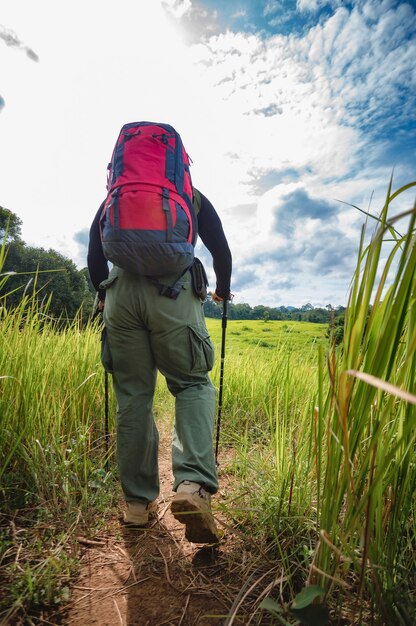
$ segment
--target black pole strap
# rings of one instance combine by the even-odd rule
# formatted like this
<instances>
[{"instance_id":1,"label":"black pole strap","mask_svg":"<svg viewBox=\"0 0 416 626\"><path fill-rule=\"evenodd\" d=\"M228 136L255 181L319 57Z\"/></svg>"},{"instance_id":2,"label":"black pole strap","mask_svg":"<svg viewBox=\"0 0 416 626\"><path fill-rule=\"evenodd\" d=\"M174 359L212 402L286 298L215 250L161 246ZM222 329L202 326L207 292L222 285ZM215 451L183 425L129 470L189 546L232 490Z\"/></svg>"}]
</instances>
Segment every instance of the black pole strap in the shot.
<instances>
[{"instance_id":1,"label":"black pole strap","mask_svg":"<svg viewBox=\"0 0 416 626\"><path fill-rule=\"evenodd\" d=\"M222 410L223 390L224 367L225 355L225 344L227 321L227 299L223 299L222 329L221 356L220 374L219 393L218 407L217 426L216 440L215 459L218 466L218 460L219 440L220 436L221 414Z\"/></svg>"}]
</instances>

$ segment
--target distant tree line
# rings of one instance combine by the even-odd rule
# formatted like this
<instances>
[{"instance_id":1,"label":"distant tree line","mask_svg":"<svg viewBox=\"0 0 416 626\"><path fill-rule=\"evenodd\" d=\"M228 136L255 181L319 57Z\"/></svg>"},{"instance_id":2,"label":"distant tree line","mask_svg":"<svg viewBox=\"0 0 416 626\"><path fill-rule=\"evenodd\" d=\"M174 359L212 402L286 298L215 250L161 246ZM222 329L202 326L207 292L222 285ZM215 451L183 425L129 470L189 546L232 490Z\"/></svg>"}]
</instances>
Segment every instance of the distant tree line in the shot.
<instances>
[{"instance_id":1,"label":"distant tree line","mask_svg":"<svg viewBox=\"0 0 416 626\"><path fill-rule=\"evenodd\" d=\"M261 305L257 305L253 307L246 303L235 304L231 301L227 307L227 317L231 320L262 320L267 323L270 320L280 320L303 321L318 323L330 323L333 319L335 325L340 325L340 320L344 318L345 307L339 306L334 308L329 304L323 308L315 308L309 303L305 304L298 308L288 306L272 307ZM212 301L210 293L208 298L204 305L205 316L213 318L222 318L223 306Z\"/></svg>"},{"instance_id":2,"label":"distant tree line","mask_svg":"<svg viewBox=\"0 0 416 626\"><path fill-rule=\"evenodd\" d=\"M7 276L7 280L0 282L0 305L10 308L14 308L21 302L22 296L27 295L34 296L40 304L47 302L52 295L47 311L49 315L58 318L73 318L83 304L86 317L92 308L93 296L86 269L78 270L75 264L69 259L52 249L46 250L41 247L35 247L29 246L22 240L21 233L22 220L10 210L0 206L0 246L4 241L6 255L0 278Z\"/></svg>"}]
</instances>

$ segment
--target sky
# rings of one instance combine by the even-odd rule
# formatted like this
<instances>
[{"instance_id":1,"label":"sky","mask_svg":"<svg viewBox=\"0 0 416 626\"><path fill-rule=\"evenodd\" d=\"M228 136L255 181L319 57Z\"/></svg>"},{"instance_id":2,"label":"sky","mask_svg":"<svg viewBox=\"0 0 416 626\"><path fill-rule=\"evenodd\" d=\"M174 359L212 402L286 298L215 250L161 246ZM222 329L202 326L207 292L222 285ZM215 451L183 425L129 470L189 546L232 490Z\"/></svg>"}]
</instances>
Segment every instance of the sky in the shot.
<instances>
[{"instance_id":1,"label":"sky","mask_svg":"<svg viewBox=\"0 0 416 626\"><path fill-rule=\"evenodd\" d=\"M346 305L365 216L351 204L377 214L382 208L391 176L395 189L416 179L416 1L369 0L153 0L2 0L0 7L0 204L17 214L23 222L22 237L27 244L57 250L74 261L79 269L86 266L89 227L106 192L106 168L122 124L143 120L170 123L179 131L192 162L192 181L211 201L219 214L233 255L232 290L235 302L273 306ZM199 241L196 253L205 263L212 288L216 287L210 254ZM391 209L396 213L413 206L415 191L404 194Z\"/></svg>"}]
</instances>

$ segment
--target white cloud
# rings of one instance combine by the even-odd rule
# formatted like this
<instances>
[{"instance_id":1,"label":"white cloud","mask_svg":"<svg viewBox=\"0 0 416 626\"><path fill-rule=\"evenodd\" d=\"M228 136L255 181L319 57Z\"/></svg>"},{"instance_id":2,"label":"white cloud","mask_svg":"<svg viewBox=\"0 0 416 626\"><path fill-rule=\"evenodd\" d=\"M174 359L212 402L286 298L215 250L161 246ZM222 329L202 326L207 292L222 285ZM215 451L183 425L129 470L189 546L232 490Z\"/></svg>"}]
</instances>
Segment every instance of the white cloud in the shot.
<instances>
[{"instance_id":1,"label":"white cloud","mask_svg":"<svg viewBox=\"0 0 416 626\"><path fill-rule=\"evenodd\" d=\"M246 10L242 9L241 9L237 11L232 15L232 19L233 18L245 17L247 14Z\"/></svg>"},{"instance_id":2,"label":"white cloud","mask_svg":"<svg viewBox=\"0 0 416 626\"><path fill-rule=\"evenodd\" d=\"M105 169L121 124L138 118L171 122L181 133L194 164L192 170L194 181L219 210L234 256L235 275L242 289L236 300L278 305L342 299L347 291L343 254L351 254L361 217L356 210L336 204L337 198L366 207L374 188L374 208L379 208L392 169L386 159L388 143L369 133L367 124L380 124L393 112L398 121L410 114L400 96L403 89L415 90L415 39L410 34L413 12L408 4L393 8L391 2L369 0L348 11L340 2L298 1L298 11L317 11L324 3L337 8L332 17L320 22L303 35L280 35L264 39L254 34L226 32L210 37L208 33L217 16L198 7L189 0L120 0L117 12L109 1L95 2L42 0L40 6L28 0L19 3L4 1L2 20L39 54L41 61L36 65L17 51L0 44L0 60L3 72L0 92L7 104L0 114L0 170L3 174L0 202L22 217L26 241L56 248L85 265L72 234L87 229L105 190ZM206 35L196 43L187 46L182 32L166 14L163 7L185 20L197 20ZM273 227L290 200L295 214L291 238ZM303 199L311 210L338 208L328 221L309 213L301 214L293 198ZM268 2L264 8L270 16L280 3ZM331 271L324 283L319 274ZM268 260L257 258L260 252L268 255Z\"/></svg>"},{"instance_id":3,"label":"white cloud","mask_svg":"<svg viewBox=\"0 0 416 626\"><path fill-rule=\"evenodd\" d=\"M15 33L1 25L0 26L0 38L4 41L7 46L14 47L24 51L30 59L38 62L39 58L35 52L21 41Z\"/></svg>"},{"instance_id":4,"label":"white cloud","mask_svg":"<svg viewBox=\"0 0 416 626\"><path fill-rule=\"evenodd\" d=\"M414 15L409 5L401 5L396 8L389 8L389 3L374 3L371 21L368 17L368 13L357 7L350 13L344 8L338 9L332 17L311 29L304 41L305 48L310 47L310 57L328 88L326 92L348 124L367 122L375 115L377 119L382 118L382 112L397 104L403 88L412 89L415 85L415 75L414 64L411 60L416 54L415 38L406 41L406 34L411 31Z\"/></svg>"},{"instance_id":5,"label":"white cloud","mask_svg":"<svg viewBox=\"0 0 416 626\"><path fill-rule=\"evenodd\" d=\"M328 2L324 0L297 0L297 10L302 11L314 12L321 8L323 6L327 4L328 4Z\"/></svg>"},{"instance_id":6,"label":"white cloud","mask_svg":"<svg viewBox=\"0 0 416 626\"><path fill-rule=\"evenodd\" d=\"M333 89L320 64L311 65L310 60L304 56L304 41L293 38L274 37L265 44L257 36L228 33L210 41L208 46L196 46L196 58L201 64L201 71L205 80L222 98L223 121L228 120L224 112L230 111L230 125L224 133L220 122L218 128L227 143L219 139L216 145L224 151L239 155L238 164L241 169L243 181L250 167L279 169L285 167L308 168L313 172L319 171L321 176L332 177L345 175L361 145L361 139L354 129L343 124L343 102L331 100ZM258 115L263 110L277 115ZM235 123L239 115L241 119L241 124Z\"/></svg>"},{"instance_id":7,"label":"white cloud","mask_svg":"<svg viewBox=\"0 0 416 626\"><path fill-rule=\"evenodd\" d=\"M165 8L169 10L172 15L176 18L180 19L189 12L192 8L192 4L191 0L163 0L162 5Z\"/></svg>"},{"instance_id":8,"label":"white cloud","mask_svg":"<svg viewBox=\"0 0 416 626\"><path fill-rule=\"evenodd\" d=\"M301 12L305 12L314 13L327 6L334 8L342 6L344 0L297 0L296 5L297 10Z\"/></svg>"},{"instance_id":9,"label":"white cloud","mask_svg":"<svg viewBox=\"0 0 416 626\"><path fill-rule=\"evenodd\" d=\"M282 1L280 0L268 0L263 10L263 15L265 16L269 16L274 14L277 12L282 10Z\"/></svg>"}]
</instances>

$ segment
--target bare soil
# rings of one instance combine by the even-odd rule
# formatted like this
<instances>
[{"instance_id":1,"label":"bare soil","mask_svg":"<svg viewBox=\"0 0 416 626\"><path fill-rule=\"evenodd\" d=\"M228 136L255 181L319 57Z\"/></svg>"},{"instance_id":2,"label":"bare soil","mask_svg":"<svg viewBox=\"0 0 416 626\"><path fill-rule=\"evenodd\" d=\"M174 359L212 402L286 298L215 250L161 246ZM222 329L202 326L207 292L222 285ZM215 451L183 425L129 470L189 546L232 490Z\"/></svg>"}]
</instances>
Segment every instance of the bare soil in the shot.
<instances>
[{"instance_id":1,"label":"bare soil","mask_svg":"<svg viewBox=\"0 0 416 626\"><path fill-rule=\"evenodd\" d=\"M173 495L169 436L162 431L159 462L161 493L157 518L145 529L127 529L116 516L109 520L104 532L93 538L79 538L81 561L81 573L71 588L71 601L62 622L71 626L202 626L271 624L270 617L258 610L258 604L279 582L279 567L265 556L252 540L239 530L221 504L229 500L230 476L220 469L220 490L213 500L213 509L222 536L218 546L203 546L190 543L184 538L184 528L170 513L170 503Z\"/></svg>"}]
</instances>

